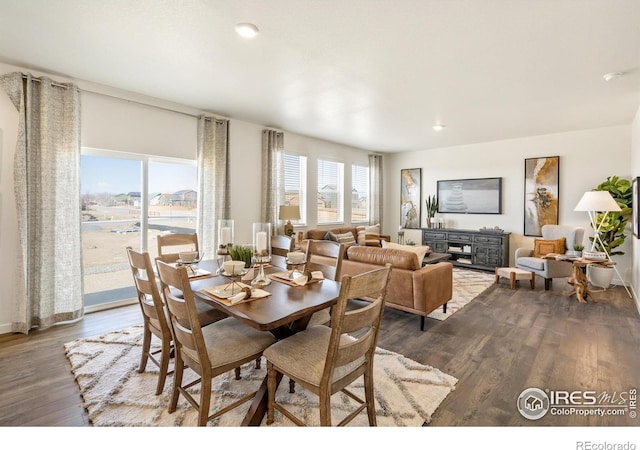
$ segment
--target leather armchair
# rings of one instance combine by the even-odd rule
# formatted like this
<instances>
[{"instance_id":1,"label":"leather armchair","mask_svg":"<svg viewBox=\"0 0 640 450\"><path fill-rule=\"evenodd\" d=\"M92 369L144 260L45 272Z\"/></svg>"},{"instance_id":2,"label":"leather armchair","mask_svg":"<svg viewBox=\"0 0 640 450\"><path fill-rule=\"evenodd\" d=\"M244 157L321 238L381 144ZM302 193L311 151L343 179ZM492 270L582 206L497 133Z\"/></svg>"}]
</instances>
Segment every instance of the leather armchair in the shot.
<instances>
[{"instance_id":1,"label":"leather armchair","mask_svg":"<svg viewBox=\"0 0 640 450\"><path fill-rule=\"evenodd\" d=\"M545 290L549 290L552 282L552 278L570 277L572 274L573 266L568 262L542 258L533 256L534 249L517 248L515 252L515 262L517 268L532 272L545 279ZM582 244L585 229L580 227L557 225L544 225L542 228L542 239L549 240L559 239L563 237L566 239L565 246L565 250L573 250L574 244Z\"/></svg>"}]
</instances>

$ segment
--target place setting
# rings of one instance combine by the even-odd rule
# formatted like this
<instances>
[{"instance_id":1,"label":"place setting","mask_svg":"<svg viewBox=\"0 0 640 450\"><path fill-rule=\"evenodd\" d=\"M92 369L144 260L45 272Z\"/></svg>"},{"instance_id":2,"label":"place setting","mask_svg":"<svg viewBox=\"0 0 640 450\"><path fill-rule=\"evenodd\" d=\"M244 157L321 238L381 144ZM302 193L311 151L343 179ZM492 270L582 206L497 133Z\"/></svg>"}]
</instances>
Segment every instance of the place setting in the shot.
<instances>
[{"instance_id":1,"label":"place setting","mask_svg":"<svg viewBox=\"0 0 640 450\"><path fill-rule=\"evenodd\" d=\"M223 262L218 271L219 274L231 281L225 284L202 289L201 292L228 306L263 298L267 297L272 294L266 291L241 282L244 281L250 281L253 277L254 269L245 267L244 261L227 260Z\"/></svg>"}]
</instances>

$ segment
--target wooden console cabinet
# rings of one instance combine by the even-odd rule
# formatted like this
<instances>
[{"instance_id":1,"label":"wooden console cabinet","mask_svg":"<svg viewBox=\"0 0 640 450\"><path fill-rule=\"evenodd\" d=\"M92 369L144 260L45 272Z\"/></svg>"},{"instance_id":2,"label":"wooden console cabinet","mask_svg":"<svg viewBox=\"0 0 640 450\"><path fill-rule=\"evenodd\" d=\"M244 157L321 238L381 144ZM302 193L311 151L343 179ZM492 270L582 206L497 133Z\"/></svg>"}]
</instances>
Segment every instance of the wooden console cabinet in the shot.
<instances>
[{"instance_id":1,"label":"wooden console cabinet","mask_svg":"<svg viewBox=\"0 0 640 450\"><path fill-rule=\"evenodd\" d=\"M509 265L509 239L510 233L498 232L483 232L478 230L432 229L422 228L422 245L429 245L434 252L451 254L450 261L456 266L495 271L495 267L504 267Z\"/></svg>"}]
</instances>

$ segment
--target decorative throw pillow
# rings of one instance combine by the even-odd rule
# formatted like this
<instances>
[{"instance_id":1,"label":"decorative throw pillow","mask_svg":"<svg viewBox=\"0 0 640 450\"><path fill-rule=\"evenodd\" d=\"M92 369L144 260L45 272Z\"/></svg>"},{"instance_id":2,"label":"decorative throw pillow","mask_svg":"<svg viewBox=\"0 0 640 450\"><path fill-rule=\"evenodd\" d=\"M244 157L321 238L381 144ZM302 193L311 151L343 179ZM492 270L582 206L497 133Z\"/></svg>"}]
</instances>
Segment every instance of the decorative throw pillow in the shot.
<instances>
[{"instance_id":1,"label":"decorative throw pillow","mask_svg":"<svg viewBox=\"0 0 640 450\"><path fill-rule=\"evenodd\" d=\"M336 234L332 233L335 237L336 242L340 243L341 244L343 243L347 245L351 245L356 244L356 241L353 234L354 233L348 232L344 233L338 233Z\"/></svg>"},{"instance_id":2,"label":"decorative throw pillow","mask_svg":"<svg viewBox=\"0 0 640 450\"><path fill-rule=\"evenodd\" d=\"M337 242L337 235L332 232L327 232L324 237L325 240L330 240L336 242Z\"/></svg>"},{"instance_id":3,"label":"decorative throw pillow","mask_svg":"<svg viewBox=\"0 0 640 450\"><path fill-rule=\"evenodd\" d=\"M357 233L357 241L358 245L366 245L366 239L374 239L374 235L380 235L380 223L372 226L360 226L356 227Z\"/></svg>"},{"instance_id":4,"label":"decorative throw pillow","mask_svg":"<svg viewBox=\"0 0 640 450\"><path fill-rule=\"evenodd\" d=\"M404 245L388 242L383 240L381 243L383 248L387 248L403 250L412 252L416 254L418 258L418 261L421 265L425 256L430 253L430 247L426 245L420 246L414 246Z\"/></svg>"},{"instance_id":5,"label":"decorative throw pillow","mask_svg":"<svg viewBox=\"0 0 640 450\"><path fill-rule=\"evenodd\" d=\"M534 239L534 248L533 257L543 257L549 253L564 254L565 250L566 239L567 238L564 237L554 240Z\"/></svg>"}]
</instances>

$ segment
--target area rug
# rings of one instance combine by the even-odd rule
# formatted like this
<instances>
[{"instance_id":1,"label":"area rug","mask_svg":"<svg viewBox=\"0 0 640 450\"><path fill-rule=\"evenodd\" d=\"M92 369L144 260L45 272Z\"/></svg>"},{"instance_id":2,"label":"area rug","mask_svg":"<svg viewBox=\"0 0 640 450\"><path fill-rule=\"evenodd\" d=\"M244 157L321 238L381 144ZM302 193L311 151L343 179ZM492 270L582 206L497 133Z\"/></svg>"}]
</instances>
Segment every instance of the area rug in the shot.
<instances>
[{"instance_id":1,"label":"area rug","mask_svg":"<svg viewBox=\"0 0 640 450\"><path fill-rule=\"evenodd\" d=\"M137 373L141 352L143 327L137 326L103 335L76 340L65 344L65 351L75 378L79 385L84 405L94 426L194 426L197 421L197 413L181 395L177 411L168 414L172 376L168 377L163 394L154 395L158 372L158 368L149 361L145 373ZM457 379L434 368L417 363L398 354L378 348L374 361L374 380L377 421L378 426L421 426L430 422L431 416L443 400L455 387ZM215 378L211 405L226 405L245 393L257 390L265 375L265 360L257 370L254 362L242 367L240 380L235 380L232 372ZM319 425L318 398L297 384L293 395L288 392L288 381L284 379L277 392L278 399L300 419L311 425ZM335 425L353 410L354 401L340 392L332 397L332 420ZM249 406L248 403L209 422L209 426L239 426ZM362 412L351 422L350 426L368 426L366 412ZM274 426L294 426L288 419L276 411ZM352 385L355 393L364 396L361 378ZM194 377L193 371L187 370L184 378ZM160 344L154 339L153 346Z\"/></svg>"},{"instance_id":2,"label":"area rug","mask_svg":"<svg viewBox=\"0 0 640 450\"><path fill-rule=\"evenodd\" d=\"M452 298L447 304L447 312L443 313L442 308L438 308L426 317L438 320L445 320L463 308L476 297L495 282L495 275L491 273L454 267L453 270L453 289Z\"/></svg>"}]
</instances>

